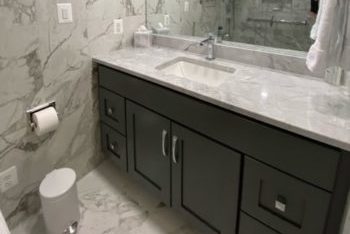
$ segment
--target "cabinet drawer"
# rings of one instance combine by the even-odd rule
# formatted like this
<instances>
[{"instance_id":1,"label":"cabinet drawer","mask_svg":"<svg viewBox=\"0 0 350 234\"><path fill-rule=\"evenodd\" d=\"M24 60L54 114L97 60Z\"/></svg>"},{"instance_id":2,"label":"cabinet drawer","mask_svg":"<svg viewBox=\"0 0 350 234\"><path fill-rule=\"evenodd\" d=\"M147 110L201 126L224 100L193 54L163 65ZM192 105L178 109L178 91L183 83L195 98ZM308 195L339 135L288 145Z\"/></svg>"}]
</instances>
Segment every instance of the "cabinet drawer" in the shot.
<instances>
[{"instance_id":1,"label":"cabinet drawer","mask_svg":"<svg viewBox=\"0 0 350 234\"><path fill-rule=\"evenodd\" d=\"M101 120L114 128L120 132L120 133L125 134L125 99L122 97L109 91L102 88L101 87L99 91L100 95L100 112Z\"/></svg>"},{"instance_id":2,"label":"cabinet drawer","mask_svg":"<svg viewBox=\"0 0 350 234\"><path fill-rule=\"evenodd\" d=\"M275 231L271 229L259 222L242 212L241 211L240 217L240 221L239 234L280 234Z\"/></svg>"},{"instance_id":3,"label":"cabinet drawer","mask_svg":"<svg viewBox=\"0 0 350 234\"><path fill-rule=\"evenodd\" d=\"M124 136L123 136L119 133L108 126L102 123L101 125L102 141L102 151L112 158L113 158L116 163L123 169L126 170L127 168L126 144L126 140Z\"/></svg>"},{"instance_id":4,"label":"cabinet drawer","mask_svg":"<svg viewBox=\"0 0 350 234\"><path fill-rule=\"evenodd\" d=\"M250 215L254 217L283 234L322 234L324 229L331 195L329 193L301 181L274 169L246 156L245 161L243 188L243 192L242 209Z\"/></svg>"}]
</instances>

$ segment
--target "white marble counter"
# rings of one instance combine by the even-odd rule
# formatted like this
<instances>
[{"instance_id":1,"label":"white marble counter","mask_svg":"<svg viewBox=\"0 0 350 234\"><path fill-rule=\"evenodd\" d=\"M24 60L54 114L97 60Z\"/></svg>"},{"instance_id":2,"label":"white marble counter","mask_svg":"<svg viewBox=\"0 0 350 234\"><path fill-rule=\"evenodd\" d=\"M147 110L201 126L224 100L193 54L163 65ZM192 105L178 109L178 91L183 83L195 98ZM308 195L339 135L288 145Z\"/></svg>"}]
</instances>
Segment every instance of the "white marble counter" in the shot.
<instances>
[{"instance_id":1,"label":"white marble counter","mask_svg":"<svg viewBox=\"0 0 350 234\"><path fill-rule=\"evenodd\" d=\"M166 75L155 68L159 65L178 57L187 57L204 60L203 56L162 47L155 47L147 49L139 49L129 48L117 51L111 54L95 56L94 61L101 64L126 72L144 79L197 98L221 107L298 134L345 150L350 150L350 94L344 89L340 87L335 87L312 77L298 75L221 59L216 59L213 63L234 67L236 71L229 80L218 87L211 87L183 78Z\"/></svg>"}]
</instances>

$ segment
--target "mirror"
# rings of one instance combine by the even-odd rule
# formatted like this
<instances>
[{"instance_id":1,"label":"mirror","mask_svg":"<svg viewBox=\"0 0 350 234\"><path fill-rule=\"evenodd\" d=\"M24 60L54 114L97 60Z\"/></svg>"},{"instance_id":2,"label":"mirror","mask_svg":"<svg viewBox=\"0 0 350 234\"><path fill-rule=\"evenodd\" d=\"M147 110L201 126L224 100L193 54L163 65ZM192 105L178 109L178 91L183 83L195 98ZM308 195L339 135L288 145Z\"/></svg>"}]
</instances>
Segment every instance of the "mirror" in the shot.
<instances>
[{"instance_id":1,"label":"mirror","mask_svg":"<svg viewBox=\"0 0 350 234\"><path fill-rule=\"evenodd\" d=\"M147 25L156 33L161 34L193 36L206 37L209 32L216 34L225 41L231 41L280 48L304 51L308 50L312 43L310 36L310 32L316 16L318 0L146 0L147 12Z\"/></svg>"}]
</instances>

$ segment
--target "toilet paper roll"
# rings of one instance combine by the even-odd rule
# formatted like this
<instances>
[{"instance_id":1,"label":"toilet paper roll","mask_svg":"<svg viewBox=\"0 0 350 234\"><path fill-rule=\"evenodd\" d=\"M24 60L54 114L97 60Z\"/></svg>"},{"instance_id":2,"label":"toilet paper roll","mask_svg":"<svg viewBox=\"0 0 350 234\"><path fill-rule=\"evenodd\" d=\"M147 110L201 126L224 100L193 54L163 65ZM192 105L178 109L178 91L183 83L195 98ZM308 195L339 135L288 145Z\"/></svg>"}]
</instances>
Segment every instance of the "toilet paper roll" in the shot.
<instances>
[{"instance_id":1,"label":"toilet paper roll","mask_svg":"<svg viewBox=\"0 0 350 234\"><path fill-rule=\"evenodd\" d=\"M56 111L54 107L50 107L34 113L32 117L35 124L35 130L34 130L37 135L40 136L44 135L57 129L59 122L58 116Z\"/></svg>"},{"instance_id":2,"label":"toilet paper roll","mask_svg":"<svg viewBox=\"0 0 350 234\"><path fill-rule=\"evenodd\" d=\"M0 233L3 234L11 234L9 230L8 226L2 213L0 209Z\"/></svg>"}]
</instances>

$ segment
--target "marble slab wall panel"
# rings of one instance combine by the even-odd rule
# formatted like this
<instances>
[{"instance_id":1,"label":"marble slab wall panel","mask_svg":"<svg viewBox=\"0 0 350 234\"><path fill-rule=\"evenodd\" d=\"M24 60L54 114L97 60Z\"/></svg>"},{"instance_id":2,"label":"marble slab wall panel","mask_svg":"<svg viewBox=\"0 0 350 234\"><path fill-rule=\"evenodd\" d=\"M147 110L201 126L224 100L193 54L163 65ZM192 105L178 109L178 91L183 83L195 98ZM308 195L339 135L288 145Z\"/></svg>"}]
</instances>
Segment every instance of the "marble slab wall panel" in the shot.
<instances>
[{"instance_id":1,"label":"marble slab wall panel","mask_svg":"<svg viewBox=\"0 0 350 234\"><path fill-rule=\"evenodd\" d=\"M21 0L14 1L0 1L0 172L12 166L17 166L19 184L5 193L0 193L0 207L11 227L17 224L21 219L29 214L37 211L40 206L38 195L38 187L44 176L54 168L65 167L71 167L75 169L79 177L85 174L98 165L103 159L99 144L99 136L97 92L97 81L92 68L91 55L113 51L132 44L133 31L144 23L144 16L145 10L144 0L77 0L71 1L61 0L57 1ZM56 100L60 121L59 128L55 132L41 138L34 136L29 128L25 113L26 109L53 99ZM64 24L58 24L56 2L72 2L74 23ZM113 20L117 18L124 18L124 36L113 35Z\"/></svg>"}]
</instances>

